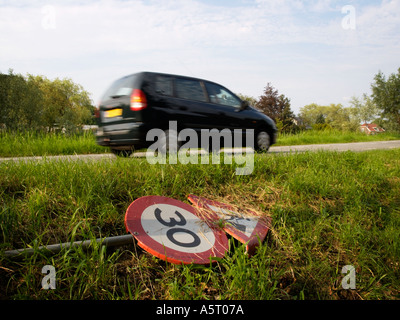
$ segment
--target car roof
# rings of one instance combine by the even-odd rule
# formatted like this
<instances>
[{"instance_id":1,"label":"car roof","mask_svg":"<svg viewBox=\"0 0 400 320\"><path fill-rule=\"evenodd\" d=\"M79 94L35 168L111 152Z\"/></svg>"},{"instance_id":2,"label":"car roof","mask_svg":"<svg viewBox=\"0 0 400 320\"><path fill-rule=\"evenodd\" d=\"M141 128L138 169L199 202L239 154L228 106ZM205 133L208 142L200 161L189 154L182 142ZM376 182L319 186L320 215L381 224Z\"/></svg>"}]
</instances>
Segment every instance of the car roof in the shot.
<instances>
[{"instance_id":1,"label":"car roof","mask_svg":"<svg viewBox=\"0 0 400 320\"><path fill-rule=\"evenodd\" d=\"M205 79L195 77L191 76L182 75L176 74L172 74L159 72L141 71L143 72L139 72L126 76L127 77L137 75L147 75L145 74L154 75L159 75L163 76L176 77L194 80L204 81L206 82L218 84L216 82Z\"/></svg>"}]
</instances>

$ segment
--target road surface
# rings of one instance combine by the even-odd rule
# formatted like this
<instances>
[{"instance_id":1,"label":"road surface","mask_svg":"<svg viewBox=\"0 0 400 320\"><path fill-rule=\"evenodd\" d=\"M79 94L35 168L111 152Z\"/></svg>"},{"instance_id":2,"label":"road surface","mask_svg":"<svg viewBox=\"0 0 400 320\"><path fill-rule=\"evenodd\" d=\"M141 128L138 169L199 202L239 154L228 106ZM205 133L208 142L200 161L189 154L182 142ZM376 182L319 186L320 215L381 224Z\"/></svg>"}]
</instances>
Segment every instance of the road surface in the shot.
<instances>
[{"instance_id":1,"label":"road surface","mask_svg":"<svg viewBox=\"0 0 400 320\"><path fill-rule=\"evenodd\" d=\"M393 149L400 148L400 140L394 140L390 141L367 142L347 143L323 144L288 146L272 146L269 151L271 153L284 153L299 152L325 150L334 151L353 151L355 152L384 149ZM83 159L90 160L111 159L117 157L109 152L104 154L76 155L45 156L47 157L38 156L34 157L18 157L0 158L0 162L9 161L24 161L50 159L59 160L67 159L70 160ZM135 157L146 157L146 152L139 152L132 155ZM236 152L232 149L226 149L225 152Z\"/></svg>"},{"instance_id":2,"label":"road surface","mask_svg":"<svg viewBox=\"0 0 400 320\"><path fill-rule=\"evenodd\" d=\"M315 151L319 150L340 151L352 151L356 152L373 150L384 149L391 149L400 148L400 140L394 140L390 141L365 142L349 143L322 144L307 145L289 146L274 146L270 148L270 152L294 152Z\"/></svg>"}]
</instances>

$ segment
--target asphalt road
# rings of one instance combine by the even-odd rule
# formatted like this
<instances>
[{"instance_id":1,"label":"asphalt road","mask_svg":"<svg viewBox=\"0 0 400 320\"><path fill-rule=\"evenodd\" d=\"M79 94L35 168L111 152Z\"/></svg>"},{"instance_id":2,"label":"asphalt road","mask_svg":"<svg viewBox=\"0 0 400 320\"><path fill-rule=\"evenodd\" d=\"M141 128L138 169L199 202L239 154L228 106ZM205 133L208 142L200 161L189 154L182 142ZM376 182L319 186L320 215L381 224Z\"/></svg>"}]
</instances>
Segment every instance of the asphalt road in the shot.
<instances>
[{"instance_id":1,"label":"asphalt road","mask_svg":"<svg viewBox=\"0 0 400 320\"><path fill-rule=\"evenodd\" d=\"M391 141L365 142L349 143L325 144L304 145L294 146L272 146L269 151L271 153L289 153L324 150L335 151L352 151L356 152L373 150L384 149L393 149L400 148L400 140L393 140ZM84 160L89 160L112 159L117 157L109 152L104 154L76 155L46 156L46 157L39 156L35 157L18 157L0 158L0 162L11 161L23 161L42 160L46 159L50 160L75 160L79 159ZM146 152L139 152L132 155L135 157L146 157ZM226 149L225 152L236 152L232 149Z\"/></svg>"},{"instance_id":2,"label":"asphalt road","mask_svg":"<svg viewBox=\"0 0 400 320\"><path fill-rule=\"evenodd\" d=\"M269 152L277 152L275 153L284 152L294 152L315 151L319 150L340 151L352 151L356 152L373 150L384 149L391 149L400 148L400 140L394 140L390 141L365 142L349 143L323 144L305 145L293 146L271 147Z\"/></svg>"}]
</instances>

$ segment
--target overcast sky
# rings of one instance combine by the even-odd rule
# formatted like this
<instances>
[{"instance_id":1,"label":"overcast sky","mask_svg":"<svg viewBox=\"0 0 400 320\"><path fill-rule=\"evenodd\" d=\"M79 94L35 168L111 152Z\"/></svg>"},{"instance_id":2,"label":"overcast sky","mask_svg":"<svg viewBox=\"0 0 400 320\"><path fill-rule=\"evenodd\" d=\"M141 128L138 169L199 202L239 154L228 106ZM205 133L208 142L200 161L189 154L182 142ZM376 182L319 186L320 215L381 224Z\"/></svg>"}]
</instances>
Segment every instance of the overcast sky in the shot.
<instances>
[{"instance_id":1,"label":"overcast sky","mask_svg":"<svg viewBox=\"0 0 400 320\"><path fill-rule=\"evenodd\" d=\"M259 97L268 82L292 100L292 110L297 114L300 108L311 103L321 104L340 103L347 107L350 97L370 93L370 85L379 69L387 75L396 72L400 65L400 0L373 1L349 0L342 1L324 0L303 1L269 0L166 0L44 1L0 0L0 72L7 73L11 67L15 73L41 75L51 78L70 78L91 93L92 100L96 103L110 83L119 77L140 71L155 71L180 74L208 79L219 83L238 93Z\"/></svg>"}]
</instances>

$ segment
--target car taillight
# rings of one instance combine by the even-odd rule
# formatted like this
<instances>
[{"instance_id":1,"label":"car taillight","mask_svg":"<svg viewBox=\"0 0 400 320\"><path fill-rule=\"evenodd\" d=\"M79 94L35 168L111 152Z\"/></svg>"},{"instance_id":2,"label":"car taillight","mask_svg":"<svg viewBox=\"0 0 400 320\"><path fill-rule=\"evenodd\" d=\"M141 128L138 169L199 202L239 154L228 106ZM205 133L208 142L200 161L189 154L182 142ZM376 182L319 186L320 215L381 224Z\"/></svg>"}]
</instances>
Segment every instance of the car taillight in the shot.
<instances>
[{"instance_id":1,"label":"car taillight","mask_svg":"<svg viewBox=\"0 0 400 320\"><path fill-rule=\"evenodd\" d=\"M100 118L100 108L101 100L100 102L99 100L94 108L94 117L96 118Z\"/></svg>"},{"instance_id":2,"label":"car taillight","mask_svg":"<svg viewBox=\"0 0 400 320\"><path fill-rule=\"evenodd\" d=\"M145 95L143 91L139 89L134 89L131 95L130 104L130 109L134 111L142 110L143 109L147 107L147 100Z\"/></svg>"},{"instance_id":3,"label":"car taillight","mask_svg":"<svg viewBox=\"0 0 400 320\"><path fill-rule=\"evenodd\" d=\"M100 118L100 112L99 108L95 108L94 111L94 117L96 118Z\"/></svg>"}]
</instances>

